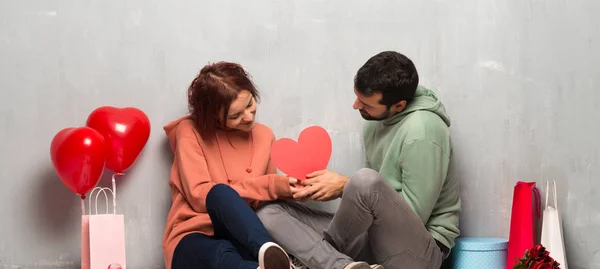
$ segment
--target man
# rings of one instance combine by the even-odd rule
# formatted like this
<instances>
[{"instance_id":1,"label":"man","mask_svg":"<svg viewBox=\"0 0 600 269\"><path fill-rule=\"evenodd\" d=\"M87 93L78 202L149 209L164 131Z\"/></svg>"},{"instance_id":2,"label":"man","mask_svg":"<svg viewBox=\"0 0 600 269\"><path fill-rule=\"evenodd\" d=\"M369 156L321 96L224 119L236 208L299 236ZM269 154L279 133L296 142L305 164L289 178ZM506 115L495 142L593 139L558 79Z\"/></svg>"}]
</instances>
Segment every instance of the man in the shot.
<instances>
[{"instance_id":1,"label":"man","mask_svg":"<svg viewBox=\"0 0 600 269\"><path fill-rule=\"evenodd\" d=\"M442 104L434 92L418 85L419 80L416 68L410 59L398 52L384 51L370 58L357 72L354 83L356 98L353 106L367 122L364 131L367 167L349 177L330 171L318 171L308 175L308 179L292 187L294 198L299 201L309 200L324 201L342 198L337 212L332 214L311 209L298 203L281 201L269 204L259 209L258 215L274 239L303 264L312 269L350 268L427 269L440 268L442 261L449 253L459 232L458 228L460 205L458 180L447 177L452 150L449 132L450 120Z\"/></svg>"}]
</instances>

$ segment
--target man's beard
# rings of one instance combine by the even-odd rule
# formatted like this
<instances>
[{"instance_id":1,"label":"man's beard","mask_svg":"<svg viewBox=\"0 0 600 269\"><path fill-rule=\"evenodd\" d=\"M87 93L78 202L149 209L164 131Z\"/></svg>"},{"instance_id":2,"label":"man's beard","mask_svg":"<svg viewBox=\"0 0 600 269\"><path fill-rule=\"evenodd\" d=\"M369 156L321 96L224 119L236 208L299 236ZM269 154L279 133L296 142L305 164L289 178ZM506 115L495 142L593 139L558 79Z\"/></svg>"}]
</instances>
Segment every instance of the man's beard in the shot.
<instances>
[{"instance_id":1,"label":"man's beard","mask_svg":"<svg viewBox=\"0 0 600 269\"><path fill-rule=\"evenodd\" d=\"M381 115L377 117L372 116L366 112L362 110L359 110L360 114L365 120L370 121L381 121L387 119L391 114L390 110L388 109Z\"/></svg>"}]
</instances>

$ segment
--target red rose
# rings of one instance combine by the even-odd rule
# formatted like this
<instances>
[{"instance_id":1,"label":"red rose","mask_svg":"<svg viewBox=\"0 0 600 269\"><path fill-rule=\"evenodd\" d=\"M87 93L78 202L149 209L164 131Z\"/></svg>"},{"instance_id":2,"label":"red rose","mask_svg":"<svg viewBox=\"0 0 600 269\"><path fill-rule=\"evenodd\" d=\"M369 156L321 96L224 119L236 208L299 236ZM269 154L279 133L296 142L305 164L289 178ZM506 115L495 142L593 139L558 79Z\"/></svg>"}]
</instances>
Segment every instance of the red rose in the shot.
<instances>
[{"instance_id":1,"label":"red rose","mask_svg":"<svg viewBox=\"0 0 600 269\"><path fill-rule=\"evenodd\" d=\"M535 249L535 246L534 248L527 250L526 255L527 258L531 259L535 259L537 257L537 253Z\"/></svg>"},{"instance_id":2,"label":"red rose","mask_svg":"<svg viewBox=\"0 0 600 269\"><path fill-rule=\"evenodd\" d=\"M533 264L530 268L531 269L553 269L551 265L550 264L539 262L537 262Z\"/></svg>"},{"instance_id":3,"label":"red rose","mask_svg":"<svg viewBox=\"0 0 600 269\"><path fill-rule=\"evenodd\" d=\"M543 257L543 253L545 250L541 245L537 245L535 246L529 250L528 257L531 259L535 259L541 257Z\"/></svg>"},{"instance_id":4,"label":"red rose","mask_svg":"<svg viewBox=\"0 0 600 269\"><path fill-rule=\"evenodd\" d=\"M537 253L536 257L538 257L540 258L548 256L549 254L546 250L542 245L536 245L533 249L535 250L533 251Z\"/></svg>"},{"instance_id":5,"label":"red rose","mask_svg":"<svg viewBox=\"0 0 600 269\"><path fill-rule=\"evenodd\" d=\"M532 248L527 250L523 258L520 259L520 262L513 268L528 269L560 269L558 263L554 259L550 257L550 253L541 245L537 245Z\"/></svg>"},{"instance_id":6,"label":"red rose","mask_svg":"<svg viewBox=\"0 0 600 269\"><path fill-rule=\"evenodd\" d=\"M543 262L548 264L552 264L554 261L554 259L549 256L546 256L540 259L539 260Z\"/></svg>"}]
</instances>

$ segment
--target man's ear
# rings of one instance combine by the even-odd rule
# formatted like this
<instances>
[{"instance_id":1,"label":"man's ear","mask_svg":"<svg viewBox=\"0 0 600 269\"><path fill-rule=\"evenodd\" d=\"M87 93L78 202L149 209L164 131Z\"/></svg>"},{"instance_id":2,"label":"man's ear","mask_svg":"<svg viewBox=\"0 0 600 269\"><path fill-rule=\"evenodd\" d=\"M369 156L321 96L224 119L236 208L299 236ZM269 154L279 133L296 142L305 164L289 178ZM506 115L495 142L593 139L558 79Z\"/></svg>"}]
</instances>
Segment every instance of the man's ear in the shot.
<instances>
[{"instance_id":1,"label":"man's ear","mask_svg":"<svg viewBox=\"0 0 600 269\"><path fill-rule=\"evenodd\" d=\"M391 111L393 114L398 113L405 109L407 101L403 100L397 103L392 105L391 107Z\"/></svg>"}]
</instances>

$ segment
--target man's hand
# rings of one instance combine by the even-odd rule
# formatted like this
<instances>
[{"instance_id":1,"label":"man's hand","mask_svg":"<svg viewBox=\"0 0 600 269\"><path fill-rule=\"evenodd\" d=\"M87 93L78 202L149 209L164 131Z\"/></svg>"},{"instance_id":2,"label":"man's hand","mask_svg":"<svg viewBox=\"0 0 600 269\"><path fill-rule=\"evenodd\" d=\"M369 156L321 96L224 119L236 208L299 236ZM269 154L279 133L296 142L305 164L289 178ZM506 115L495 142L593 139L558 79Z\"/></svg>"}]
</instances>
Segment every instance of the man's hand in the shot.
<instances>
[{"instance_id":1,"label":"man's hand","mask_svg":"<svg viewBox=\"0 0 600 269\"><path fill-rule=\"evenodd\" d=\"M292 189L294 199L299 200L306 200L306 199L318 201L329 201L340 197L346 184L349 180L347 177L331 171L325 170L320 170L307 175L307 179L299 183L306 187L302 188Z\"/></svg>"},{"instance_id":2,"label":"man's hand","mask_svg":"<svg viewBox=\"0 0 600 269\"><path fill-rule=\"evenodd\" d=\"M305 187L307 186L302 185L298 179L291 177L287 176L289 177L289 184L291 193L294 195L303 189L307 188ZM308 199L296 199L294 200L303 202L307 200Z\"/></svg>"}]
</instances>

